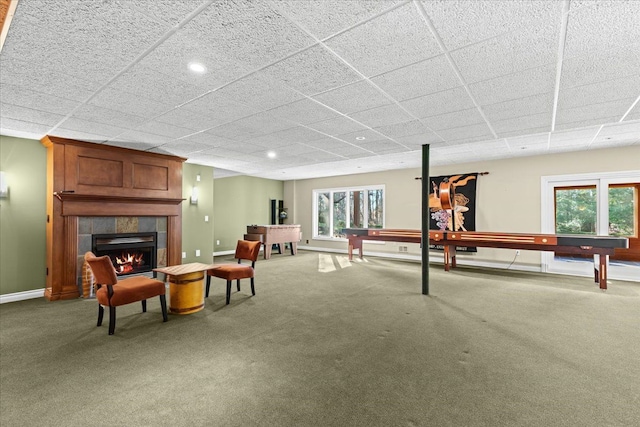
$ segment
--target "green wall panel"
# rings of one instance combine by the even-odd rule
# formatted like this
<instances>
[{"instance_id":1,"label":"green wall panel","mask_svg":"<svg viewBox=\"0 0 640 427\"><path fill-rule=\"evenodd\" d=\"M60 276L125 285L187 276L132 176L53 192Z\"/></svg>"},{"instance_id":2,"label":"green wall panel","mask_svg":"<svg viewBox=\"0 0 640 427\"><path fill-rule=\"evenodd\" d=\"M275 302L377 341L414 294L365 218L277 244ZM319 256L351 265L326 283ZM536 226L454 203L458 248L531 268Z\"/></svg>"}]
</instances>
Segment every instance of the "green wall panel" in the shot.
<instances>
[{"instance_id":1,"label":"green wall panel","mask_svg":"<svg viewBox=\"0 0 640 427\"><path fill-rule=\"evenodd\" d=\"M0 295L45 288L46 275L46 148L38 141L0 135L0 170L5 172L9 186L9 198L0 199Z\"/></svg>"}]
</instances>

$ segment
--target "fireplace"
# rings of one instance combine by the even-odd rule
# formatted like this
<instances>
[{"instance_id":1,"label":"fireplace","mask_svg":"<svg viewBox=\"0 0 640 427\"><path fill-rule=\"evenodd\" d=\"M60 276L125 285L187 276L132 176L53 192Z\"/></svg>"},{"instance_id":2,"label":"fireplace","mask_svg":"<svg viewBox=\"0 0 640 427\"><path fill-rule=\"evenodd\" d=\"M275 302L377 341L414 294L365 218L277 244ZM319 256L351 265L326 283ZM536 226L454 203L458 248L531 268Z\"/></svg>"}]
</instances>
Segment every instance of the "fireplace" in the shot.
<instances>
[{"instance_id":1,"label":"fireplace","mask_svg":"<svg viewBox=\"0 0 640 427\"><path fill-rule=\"evenodd\" d=\"M116 270L117 276L122 276L141 273L148 272L157 267L157 261L156 256L158 243L157 236L157 232L146 232L142 233L126 233L92 234L92 252L98 256L108 255L110 258Z\"/></svg>"}]
</instances>

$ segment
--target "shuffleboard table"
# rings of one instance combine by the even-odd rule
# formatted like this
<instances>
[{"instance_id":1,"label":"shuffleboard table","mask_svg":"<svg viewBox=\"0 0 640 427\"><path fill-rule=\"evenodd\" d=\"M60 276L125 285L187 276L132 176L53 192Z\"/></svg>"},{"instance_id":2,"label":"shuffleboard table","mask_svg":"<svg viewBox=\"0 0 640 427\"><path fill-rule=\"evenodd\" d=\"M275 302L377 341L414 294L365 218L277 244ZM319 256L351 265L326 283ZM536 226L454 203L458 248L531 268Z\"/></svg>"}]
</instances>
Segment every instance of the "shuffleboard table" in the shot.
<instances>
[{"instance_id":1,"label":"shuffleboard table","mask_svg":"<svg viewBox=\"0 0 640 427\"><path fill-rule=\"evenodd\" d=\"M589 255L594 255L594 278L602 290L607 288L607 271L608 257L614 254L615 250L621 248L628 248L628 239L620 237L600 236L515 233L464 231L458 232L435 230L429 230L429 244L442 246L444 250L444 270L448 271L456 266L456 247L485 247L558 252L570 254ZM348 254L351 261L354 249L358 249L360 258L362 258L362 242L368 240L422 243L422 234L420 230L400 229L369 229L347 228L343 230L348 240ZM599 255L596 262L595 255Z\"/></svg>"}]
</instances>

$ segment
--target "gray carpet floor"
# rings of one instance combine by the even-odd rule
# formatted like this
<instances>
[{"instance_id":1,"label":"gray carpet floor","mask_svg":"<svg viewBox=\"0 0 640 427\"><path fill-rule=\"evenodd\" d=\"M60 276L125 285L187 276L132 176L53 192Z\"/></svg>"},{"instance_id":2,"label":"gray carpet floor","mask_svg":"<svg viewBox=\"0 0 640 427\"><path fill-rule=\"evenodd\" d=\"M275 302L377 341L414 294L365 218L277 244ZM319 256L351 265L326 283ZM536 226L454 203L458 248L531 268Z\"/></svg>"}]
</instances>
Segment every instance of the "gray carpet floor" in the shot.
<instances>
[{"instance_id":1,"label":"gray carpet floor","mask_svg":"<svg viewBox=\"0 0 640 427\"><path fill-rule=\"evenodd\" d=\"M107 336L108 315L102 327L96 327L97 304L94 300L48 301L40 299L3 304L0 309L0 426L573 426L640 426L640 283L611 281L605 293L587 278L482 269L458 269L446 274L437 263L430 268L430 296L421 295L420 264L373 258L349 264L343 255L299 251L297 256L275 254L270 260L259 260L256 269L256 296L251 296L249 282L243 281L240 293L233 289L230 306L225 305L225 281L214 279L204 310L190 315L170 315L168 323L162 323L158 298L149 301L148 313L141 313L139 303L119 308L115 336Z\"/></svg>"}]
</instances>

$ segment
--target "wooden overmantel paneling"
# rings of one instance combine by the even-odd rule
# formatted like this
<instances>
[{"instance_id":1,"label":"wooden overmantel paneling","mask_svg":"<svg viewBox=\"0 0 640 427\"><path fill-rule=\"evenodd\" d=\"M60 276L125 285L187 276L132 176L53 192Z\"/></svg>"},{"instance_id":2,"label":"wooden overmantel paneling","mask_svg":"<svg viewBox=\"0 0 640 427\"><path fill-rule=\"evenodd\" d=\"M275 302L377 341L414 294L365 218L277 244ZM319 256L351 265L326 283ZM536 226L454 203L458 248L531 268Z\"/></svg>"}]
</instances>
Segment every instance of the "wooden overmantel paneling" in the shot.
<instances>
[{"instance_id":1,"label":"wooden overmantel paneling","mask_svg":"<svg viewBox=\"0 0 640 427\"><path fill-rule=\"evenodd\" d=\"M41 141L47 149L47 270L45 297L50 300L77 298L79 293L76 281L77 259L78 218L82 216L167 216L167 264L172 265L181 264L181 231L182 165L186 158L140 151L50 136L45 136Z\"/></svg>"}]
</instances>

